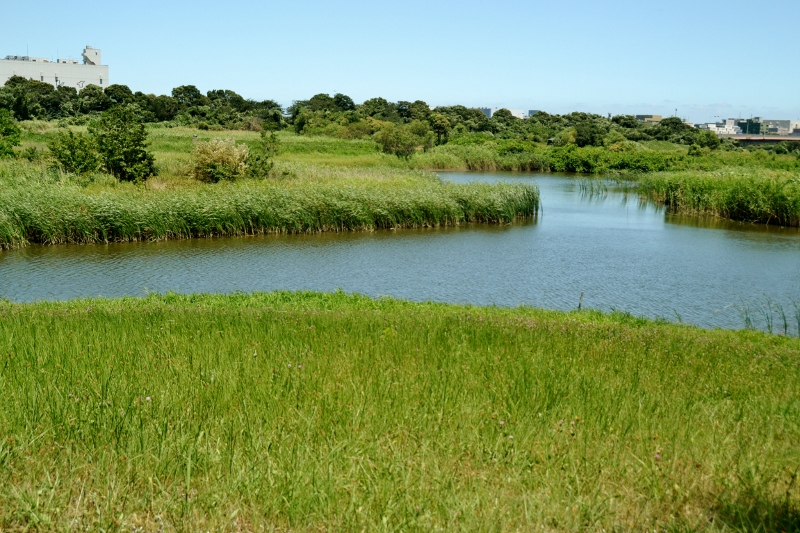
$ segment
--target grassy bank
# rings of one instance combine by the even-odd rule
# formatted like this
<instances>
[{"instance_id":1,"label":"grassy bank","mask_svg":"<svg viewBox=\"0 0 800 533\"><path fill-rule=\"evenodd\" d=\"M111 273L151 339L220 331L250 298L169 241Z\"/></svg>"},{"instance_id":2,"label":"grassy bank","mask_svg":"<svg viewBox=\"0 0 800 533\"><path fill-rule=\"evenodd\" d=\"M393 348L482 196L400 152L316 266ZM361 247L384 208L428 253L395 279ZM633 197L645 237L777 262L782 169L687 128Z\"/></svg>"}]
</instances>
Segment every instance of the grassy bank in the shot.
<instances>
[{"instance_id":1,"label":"grassy bank","mask_svg":"<svg viewBox=\"0 0 800 533\"><path fill-rule=\"evenodd\" d=\"M29 243L75 243L144 240L283 232L291 233L457 225L463 222L507 223L518 217L536 215L539 205L539 194L535 187L519 185L454 184L443 182L433 175L414 171L375 170L371 172L283 166L286 175L283 179L202 185L154 190L102 180L81 184L46 169L22 169L13 165L0 168L0 247L20 246Z\"/></svg>"},{"instance_id":2,"label":"grassy bank","mask_svg":"<svg viewBox=\"0 0 800 533\"><path fill-rule=\"evenodd\" d=\"M695 171L651 174L638 178L638 191L649 199L666 205L675 212L717 216L741 221L800 227L800 177L798 173L752 169L728 169L714 172L699 172Z\"/></svg>"},{"instance_id":3,"label":"grassy bank","mask_svg":"<svg viewBox=\"0 0 800 533\"><path fill-rule=\"evenodd\" d=\"M464 530L653 531L795 531L800 525L800 489L796 480L800 434L800 340L753 332L710 331L613 315L416 304L343 295L273 293L224 296L152 296L145 299L95 300L27 305L0 304L0 436L0 530L185 530Z\"/></svg>"}]
</instances>

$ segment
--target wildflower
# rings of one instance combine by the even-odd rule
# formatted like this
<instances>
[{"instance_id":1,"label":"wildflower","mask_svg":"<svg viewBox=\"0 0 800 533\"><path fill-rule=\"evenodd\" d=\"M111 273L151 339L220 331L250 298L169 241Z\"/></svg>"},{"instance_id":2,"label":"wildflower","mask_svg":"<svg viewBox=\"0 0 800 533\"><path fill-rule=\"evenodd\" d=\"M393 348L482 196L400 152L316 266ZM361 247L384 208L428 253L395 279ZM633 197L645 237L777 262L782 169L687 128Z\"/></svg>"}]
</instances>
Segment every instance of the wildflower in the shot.
<instances>
[{"instance_id":1,"label":"wildflower","mask_svg":"<svg viewBox=\"0 0 800 533\"><path fill-rule=\"evenodd\" d=\"M299 369L302 369L302 364L300 364L296 367Z\"/></svg>"},{"instance_id":2,"label":"wildflower","mask_svg":"<svg viewBox=\"0 0 800 533\"><path fill-rule=\"evenodd\" d=\"M513 435L509 435L508 437L509 439L513 439L514 437Z\"/></svg>"},{"instance_id":3,"label":"wildflower","mask_svg":"<svg viewBox=\"0 0 800 533\"><path fill-rule=\"evenodd\" d=\"M502 426L505 425L505 421L502 420L498 423Z\"/></svg>"},{"instance_id":4,"label":"wildflower","mask_svg":"<svg viewBox=\"0 0 800 533\"><path fill-rule=\"evenodd\" d=\"M658 462L661 458L661 457L659 453L657 453L655 454L655 458Z\"/></svg>"},{"instance_id":5,"label":"wildflower","mask_svg":"<svg viewBox=\"0 0 800 533\"><path fill-rule=\"evenodd\" d=\"M151 397L148 396L144 399L148 402L151 402Z\"/></svg>"}]
</instances>

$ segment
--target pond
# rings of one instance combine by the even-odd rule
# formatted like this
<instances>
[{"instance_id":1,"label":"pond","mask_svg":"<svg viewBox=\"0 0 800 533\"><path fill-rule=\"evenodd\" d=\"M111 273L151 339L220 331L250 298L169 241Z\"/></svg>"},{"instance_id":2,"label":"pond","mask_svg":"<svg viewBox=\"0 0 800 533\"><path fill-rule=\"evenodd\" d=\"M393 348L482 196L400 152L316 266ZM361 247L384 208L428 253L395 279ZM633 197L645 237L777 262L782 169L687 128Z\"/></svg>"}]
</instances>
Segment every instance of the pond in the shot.
<instances>
[{"instance_id":1,"label":"pond","mask_svg":"<svg viewBox=\"0 0 800 533\"><path fill-rule=\"evenodd\" d=\"M96 245L34 246L0 253L0 296L15 301L55 300L100 296L142 295L151 292L214 292L292 290L331 291L337 289L374 296L385 295L413 300L507 306L525 305L566 310L577 308L583 292L583 307L626 312L711 327L743 328L746 314L764 323L771 307L775 328L782 331L781 308L795 330L795 302L800 306L800 230L674 215L621 191L587 194L579 179L565 176L512 173L443 173L442 178L457 181L507 181L536 183L540 187L543 211L536 219L503 226L472 224L463 227L334 234L284 235Z\"/></svg>"}]
</instances>

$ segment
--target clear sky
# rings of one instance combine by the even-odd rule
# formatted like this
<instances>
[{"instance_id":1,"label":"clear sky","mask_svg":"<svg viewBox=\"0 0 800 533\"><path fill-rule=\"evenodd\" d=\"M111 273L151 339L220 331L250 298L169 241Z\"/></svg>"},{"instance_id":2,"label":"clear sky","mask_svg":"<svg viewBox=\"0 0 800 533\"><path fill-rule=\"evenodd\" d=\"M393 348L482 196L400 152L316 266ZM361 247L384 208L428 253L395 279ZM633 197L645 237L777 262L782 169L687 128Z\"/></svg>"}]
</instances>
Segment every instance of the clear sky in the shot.
<instances>
[{"instance_id":1,"label":"clear sky","mask_svg":"<svg viewBox=\"0 0 800 533\"><path fill-rule=\"evenodd\" d=\"M162 94L182 84L193 84L203 90L227 88L253 99L274 99L284 105L320 92L348 94L357 102L380 95L392 101L421 99L433 105L456 105L539 109L555 113L577 110L600 113L675 114L697 122L714 120L716 116L761 116L767 118L800 118L800 1L796 0L596 0L392 1L257 1L119 0L76 2L30 0L16 9L3 9L0 36L0 56L28 53L33 56L78 58L85 44L102 49L103 63L110 65L111 82L129 85L132 89Z\"/></svg>"}]
</instances>

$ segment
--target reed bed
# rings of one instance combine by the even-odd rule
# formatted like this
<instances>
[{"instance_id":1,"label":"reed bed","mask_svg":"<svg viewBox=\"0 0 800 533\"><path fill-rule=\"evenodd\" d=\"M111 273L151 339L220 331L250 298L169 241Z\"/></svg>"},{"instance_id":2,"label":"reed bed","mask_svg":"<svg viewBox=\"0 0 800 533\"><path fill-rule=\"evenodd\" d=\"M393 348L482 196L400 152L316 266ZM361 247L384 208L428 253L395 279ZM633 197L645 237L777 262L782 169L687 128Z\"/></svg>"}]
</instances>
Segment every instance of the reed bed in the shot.
<instances>
[{"instance_id":1,"label":"reed bed","mask_svg":"<svg viewBox=\"0 0 800 533\"><path fill-rule=\"evenodd\" d=\"M0 303L0 531L432 531L797 531L800 526L800 488L796 479L800 430L800 340L750 331L714 331L590 311L566 313L521 308L507 309L377 300L343 294L275 293L247 295L155 295L142 299L91 300L23 305Z\"/></svg>"},{"instance_id":2,"label":"reed bed","mask_svg":"<svg viewBox=\"0 0 800 533\"><path fill-rule=\"evenodd\" d=\"M88 189L69 181L57 182L47 173L22 176L12 171L12 177L0 181L5 187L0 188L0 247L20 246L29 243L47 244L147 240L237 235L277 232L293 233L364 230L457 225L466 222L509 223L516 218L536 215L539 207L539 193L535 187L520 185L452 184L426 173L410 171L403 173L357 171L351 176L343 169L317 169L314 175L307 167L294 166L296 176L281 180L247 181L231 184L204 185L200 187L153 190L131 187L104 187Z\"/></svg>"},{"instance_id":3,"label":"reed bed","mask_svg":"<svg viewBox=\"0 0 800 533\"><path fill-rule=\"evenodd\" d=\"M705 172L691 171L645 175L638 180L638 189L641 194L654 201L664 204L675 212L716 216L742 221L793 227L800 227L800 174L793 172L772 171L763 169L728 169L723 171Z\"/></svg>"}]
</instances>

